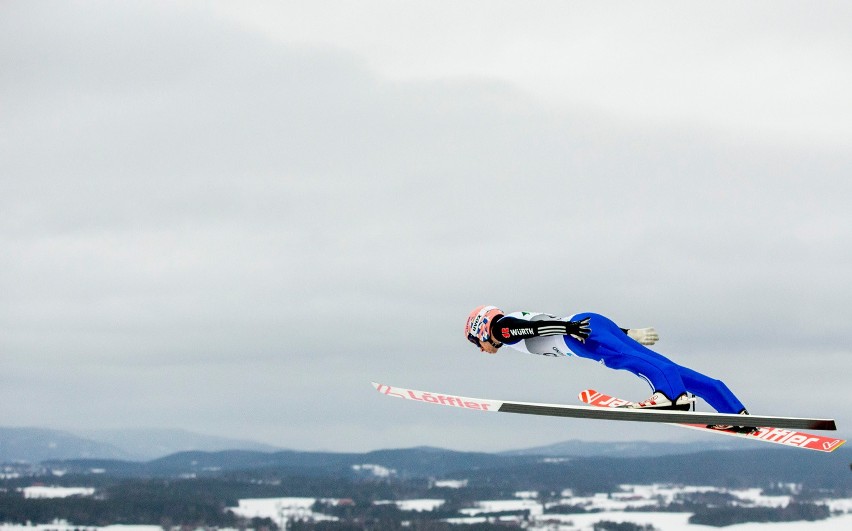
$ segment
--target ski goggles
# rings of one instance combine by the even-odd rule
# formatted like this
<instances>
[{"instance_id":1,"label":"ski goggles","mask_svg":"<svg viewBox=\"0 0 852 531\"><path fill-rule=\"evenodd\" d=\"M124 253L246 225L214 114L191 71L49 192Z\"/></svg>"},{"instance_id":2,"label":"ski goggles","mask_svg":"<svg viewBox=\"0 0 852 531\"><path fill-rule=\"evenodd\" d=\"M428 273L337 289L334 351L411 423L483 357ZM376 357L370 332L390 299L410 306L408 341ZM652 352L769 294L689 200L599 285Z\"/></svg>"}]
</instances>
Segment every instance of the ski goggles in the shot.
<instances>
[{"instance_id":1,"label":"ski goggles","mask_svg":"<svg viewBox=\"0 0 852 531\"><path fill-rule=\"evenodd\" d=\"M470 333L467 337L468 340L478 348L482 351L482 342L475 336ZM487 342L493 347L499 349L502 345L502 343L496 343L492 342L490 336Z\"/></svg>"}]
</instances>

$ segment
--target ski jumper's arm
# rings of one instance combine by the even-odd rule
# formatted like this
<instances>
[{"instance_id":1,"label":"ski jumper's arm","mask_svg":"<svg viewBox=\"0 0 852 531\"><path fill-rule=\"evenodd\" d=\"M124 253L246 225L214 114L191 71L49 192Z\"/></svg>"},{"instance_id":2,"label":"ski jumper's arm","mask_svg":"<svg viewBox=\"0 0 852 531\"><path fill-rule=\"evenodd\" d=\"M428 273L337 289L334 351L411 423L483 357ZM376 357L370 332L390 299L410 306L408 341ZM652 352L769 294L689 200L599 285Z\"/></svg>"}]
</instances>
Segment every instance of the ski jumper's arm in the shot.
<instances>
[{"instance_id":1,"label":"ski jumper's arm","mask_svg":"<svg viewBox=\"0 0 852 531\"><path fill-rule=\"evenodd\" d=\"M491 335L500 342L512 345L521 340L536 337L560 335L573 335L585 339L589 334L588 324L580 321L548 320L527 320L516 317L504 315L493 321L491 327Z\"/></svg>"},{"instance_id":2,"label":"ski jumper's arm","mask_svg":"<svg viewBox=\"0 0 852 531\"><path fill-rule=\"evenodd\" d=\"M535 337L558 335L572 335L581 340L588 336L587 324L571 321L554 319L530 320L509 315L496 318L491 325L491 336L503 343L513 345L524 339ZM660 339L657 333L653 328L634 329L619 328L628 336L644 345L652 345Z\"/></svg>"}]
</instances>

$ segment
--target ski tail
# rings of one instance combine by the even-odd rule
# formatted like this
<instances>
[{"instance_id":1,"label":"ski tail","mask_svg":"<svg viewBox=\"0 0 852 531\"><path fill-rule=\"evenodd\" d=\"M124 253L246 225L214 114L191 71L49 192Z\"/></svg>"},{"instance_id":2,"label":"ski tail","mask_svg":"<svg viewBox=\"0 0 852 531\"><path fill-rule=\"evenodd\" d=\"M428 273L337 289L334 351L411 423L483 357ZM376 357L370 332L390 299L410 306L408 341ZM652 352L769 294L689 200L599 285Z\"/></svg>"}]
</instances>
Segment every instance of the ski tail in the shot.
<instances>
[{"instance_id":1,"label":"ski tail","mask_svg":"<svg viewBox=\"0 0 852 531\"><path fill-rule=\"evenodd\" d=\"M712 428L705 424L677 423L668 423L675 426L697 430L707 433L719 434L759 441L823 452L832 452L843 445L847 440L831 437L807 433L790 429L767 427L758 427L755 431L748 433L738 432L734 426L726 429ZM598 407L609 408L616 408L628 403L629 401L601 393L595 390L589 389L579 392L579 398L581 402ZM744 416L743 420L749 418Z\"/></svg>"}]
</instances>

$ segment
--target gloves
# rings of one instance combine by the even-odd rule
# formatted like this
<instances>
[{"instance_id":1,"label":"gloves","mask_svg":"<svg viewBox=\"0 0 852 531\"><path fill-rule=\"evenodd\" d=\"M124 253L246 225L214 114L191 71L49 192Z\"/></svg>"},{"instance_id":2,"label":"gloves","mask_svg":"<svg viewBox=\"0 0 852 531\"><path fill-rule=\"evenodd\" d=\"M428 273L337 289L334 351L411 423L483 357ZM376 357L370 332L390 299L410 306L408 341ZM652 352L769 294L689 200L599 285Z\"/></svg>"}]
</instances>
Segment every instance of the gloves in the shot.
<instances>
[{"instance_id":1,"label":"gloves","mask_svg":"<svg viewBox=\"0 0 852 531\"><path fill-rule=\"evenodd\" d=\"M641 344L647 346L655 344L659 340L659 336L657 332L654 328L650 327L648 328L634 329L630 329L627 331L627 335Z\"/></svg>"},{"instance_id":2,"label":"gloves","mask_svg":"<svg viewBox=\"0 0 852 531\"><path fill-rule=\"evenodd\" d=\"M579 321L570 321L566 323L567 334L582 342L589 337L591 330L589 323L590 319L591 318L587 317Z\"/></svg>"}]
</instances>

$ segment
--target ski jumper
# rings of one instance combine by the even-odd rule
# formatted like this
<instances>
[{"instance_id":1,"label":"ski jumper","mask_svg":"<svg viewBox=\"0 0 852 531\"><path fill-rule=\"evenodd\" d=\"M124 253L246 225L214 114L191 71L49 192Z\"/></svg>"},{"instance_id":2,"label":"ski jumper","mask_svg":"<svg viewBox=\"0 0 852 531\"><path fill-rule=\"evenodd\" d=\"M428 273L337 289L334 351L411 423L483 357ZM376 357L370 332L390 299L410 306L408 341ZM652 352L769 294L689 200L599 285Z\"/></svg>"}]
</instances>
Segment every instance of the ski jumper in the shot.
<instances>
[{"instance_id":1,"label":"ski jumper","mask_svg":"<svg viewBox=\"0 0 852 531\"><path fill-rule=\"evenodd\" d=\"M673 400L685 392L690 392L705 400L709 405L721 413L740 413L745 407L723 382L677 364L631 338L611 320L602 315L591 313L583 313L561 318L549 314L528 312L514 312L493 320L491 327L492 335L503 343L523 352L548 356L577 356L595 361L613 369L627 370L648 382L654 392L660 391ZM567 334L563 323L582 320L590 317L591 335L583 342Z\"/></svg>"}]
</instances>

